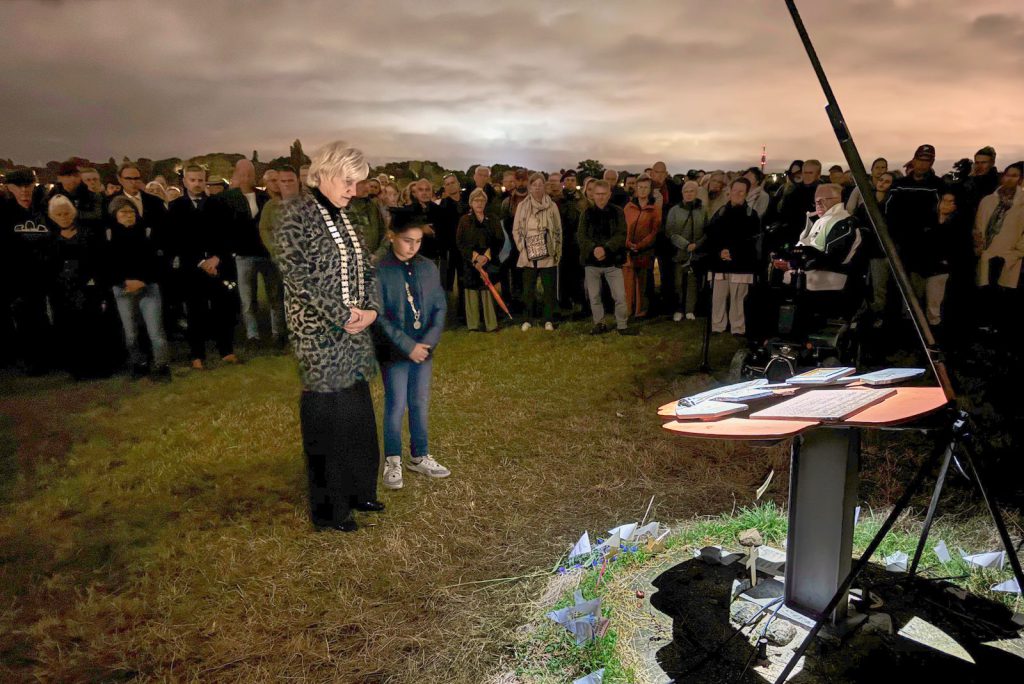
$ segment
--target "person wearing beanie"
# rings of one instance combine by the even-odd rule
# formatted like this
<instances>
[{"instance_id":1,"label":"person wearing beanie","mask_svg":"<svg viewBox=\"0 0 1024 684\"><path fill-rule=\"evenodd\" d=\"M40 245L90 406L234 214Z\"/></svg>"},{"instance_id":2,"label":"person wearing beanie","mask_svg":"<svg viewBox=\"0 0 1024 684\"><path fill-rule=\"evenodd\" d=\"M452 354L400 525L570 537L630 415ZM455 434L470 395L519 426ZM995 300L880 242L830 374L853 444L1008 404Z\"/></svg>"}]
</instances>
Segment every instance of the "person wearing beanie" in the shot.
<instances>
[{"instance_id":1,"label":"person wearing beanie","mask_svg":"<svg viewBox=\"0 0 1024 684\"><path fill-rule=\"evenodd\" d=\"M58 183L54 185L48 196L47 201L58 195L62 195L68 198L76 210L76 223L90 233L101 231L103 223L103 197L93 192L83 183L81 174L76 163L71 160L60 164L57 173Z\"/></svg>"}]
</instances>

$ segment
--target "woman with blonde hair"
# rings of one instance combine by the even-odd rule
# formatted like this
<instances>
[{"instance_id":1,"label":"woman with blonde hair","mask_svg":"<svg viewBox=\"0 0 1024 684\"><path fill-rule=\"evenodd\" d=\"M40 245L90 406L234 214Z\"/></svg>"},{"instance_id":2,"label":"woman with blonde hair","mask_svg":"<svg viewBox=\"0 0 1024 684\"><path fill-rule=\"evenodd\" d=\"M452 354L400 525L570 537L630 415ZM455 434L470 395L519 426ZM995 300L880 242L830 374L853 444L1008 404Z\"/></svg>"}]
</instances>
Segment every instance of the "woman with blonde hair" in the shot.
<instances>
[{"instance_id":1,"label":"woman with blonde hair","mask_svg":"<svg viewBox=\"0 0 1024 684\"><path fill-rule=\"evenodd\" d=\"M356 196L356 184L367 177L369 167L361 151L336 140L313 153L307 182L312 192L286 201L281 208L280 225L274 233L278 248L276 258L283 280L288 325L303 387L300 405L300 422L308 475L311 519L315 528L350 532L358 529L351 510L381 511L385 506L377 500L376 487L380 458L375 415L368 381L378 372L374 346L369 330L380 310L374 271L355 222L348 215L350 201Z\"/></svg>"}]
</instances>

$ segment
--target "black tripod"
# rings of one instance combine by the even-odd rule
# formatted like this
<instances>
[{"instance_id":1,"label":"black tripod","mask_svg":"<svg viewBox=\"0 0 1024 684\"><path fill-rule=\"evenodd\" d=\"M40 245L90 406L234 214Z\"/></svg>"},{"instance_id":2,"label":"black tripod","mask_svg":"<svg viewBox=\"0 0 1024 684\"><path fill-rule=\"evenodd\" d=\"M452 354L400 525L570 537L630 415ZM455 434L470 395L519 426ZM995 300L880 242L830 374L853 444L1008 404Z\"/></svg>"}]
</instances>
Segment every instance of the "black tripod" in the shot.
<instances>
[{"instance_id":1,"label":"black tripod","mask_svg":"<svg viewBox=\"0 0 1024 684\"><path fill-rule=\"evenodd\" d=\"M942 444L924 461L876 535L842 582L818 619L776 680L776 684L784 682L830 616L846 595L852 584L868 564L878 547L936 465L941 464L922 532L909 573L912 577L916 573L950 465L961 458L966 465L968 474L984 500L994 522L1019 587L1024 590L1024 573L1001 514L984 483L983 476L977 465L972 443L969 415L955 407L957 398L946 369L944 361L920 304L914 295L909 278L890 235L867 176L862 160L849 132L826 76L793 0L784 0L828 102L826 112L848 163L903 300L911 312L915 327L932 370L948 401Z\"/></svg>"}]
</instances>

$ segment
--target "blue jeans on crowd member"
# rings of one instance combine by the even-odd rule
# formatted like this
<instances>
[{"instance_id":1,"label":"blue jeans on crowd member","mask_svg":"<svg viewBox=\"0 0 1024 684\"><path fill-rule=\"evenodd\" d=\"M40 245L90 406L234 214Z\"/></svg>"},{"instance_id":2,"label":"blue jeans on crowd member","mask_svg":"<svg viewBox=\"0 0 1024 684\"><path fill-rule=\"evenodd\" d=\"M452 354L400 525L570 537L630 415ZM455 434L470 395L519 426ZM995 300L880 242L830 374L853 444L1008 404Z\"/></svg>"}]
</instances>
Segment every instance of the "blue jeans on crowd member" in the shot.
<instances>
[{"instance_id":1,"label":"blue jeans on crowd member","mask_svg":"<svg viewBox=\"0 0 1024 684\"><path fill-rule=\"evenodd\" d=\"M382 363L382 371L385 399L384 422L384 456L400 456L402 452L401 432L403 418L407 408L409 416L410 448L411 456L417 458L428 456L428 414L432 367L432 359L418 364L410 360Z\"/></svg>"},{"instance_id":2,"label":"blue jeans on crowd member","mask_svg":"<svg viewBox=\"0 0 1024 684\"><path fill-rule=\"evenodd\" d=\"M262 274L270 310L271 332L274 337L279 337L285 334L283 292L281 276L276 266L269 257L249 256L236 256L235 261L237 270L238 286L247 339L251 340L259 338L258 311L258 275Z\"/></svg>"},{"instance_id":3,"label":"blue jeans on crowd member","mask_svg":"<svg viewBox=\"0 0 1024 684\"><path fill-rule=\"evenodd\" d=\"M141 290L128 294L121 286L113 286L113 292L124 331L125 341L130 357L130 362L134 365L144 365L147 359L138 347L138 328L140 316L144 325L152 347L154 364L159 367L169 364L168 345L164 328L161 293L158 283L149 283Z\"/></svg>"}]
</instances>

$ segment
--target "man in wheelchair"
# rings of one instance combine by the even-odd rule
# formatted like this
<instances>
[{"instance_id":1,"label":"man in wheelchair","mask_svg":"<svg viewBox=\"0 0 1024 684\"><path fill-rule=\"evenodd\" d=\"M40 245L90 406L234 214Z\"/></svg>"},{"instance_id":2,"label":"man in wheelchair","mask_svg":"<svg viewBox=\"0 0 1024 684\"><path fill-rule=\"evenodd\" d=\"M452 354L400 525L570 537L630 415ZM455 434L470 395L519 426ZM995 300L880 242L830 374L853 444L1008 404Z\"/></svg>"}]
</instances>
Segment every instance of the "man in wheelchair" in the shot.
<instances>
[{"instance_id":1,"label":"man in wheelchair","mask_svg":"<svg viewBox=\"0 0 1024 684\"><path fill-rule=\"evenodd\" d=\"M782 381L804 368L826 365L858 365L861 350L854 317L864 302L866 268L857 255L863 239L862 231L841 201L842 188L834 183L818 186L815 193L815 211L808 214L807 223L795 246L786 253L772 253L768 282L782 283L780 287L766 287L767 307L771 323L766 320L764 334L755 336L751 347L736 351L729 373L735 378L764 376L773 381Z\"/></svg>"},{"instance_id":2,"label":"man in wheelchair","mask_svg":"<svg viewBox=\"0 0 1024 684\"><path fill-rule=\"evenodd\" d=\"M855 218L846 209L842 201L842 188L836 184L822 184L815 192L815 211L808 214L807 225L800 235L796 246L787 254L773 254L771 267L783 272L782 282L794 290L786 297L795 303L801 323L799 327L808 332L815 326L834 320L850 321L862 303L864 295L864 268L857 254L864 238Z\"/></svg>"}]
</instances>

